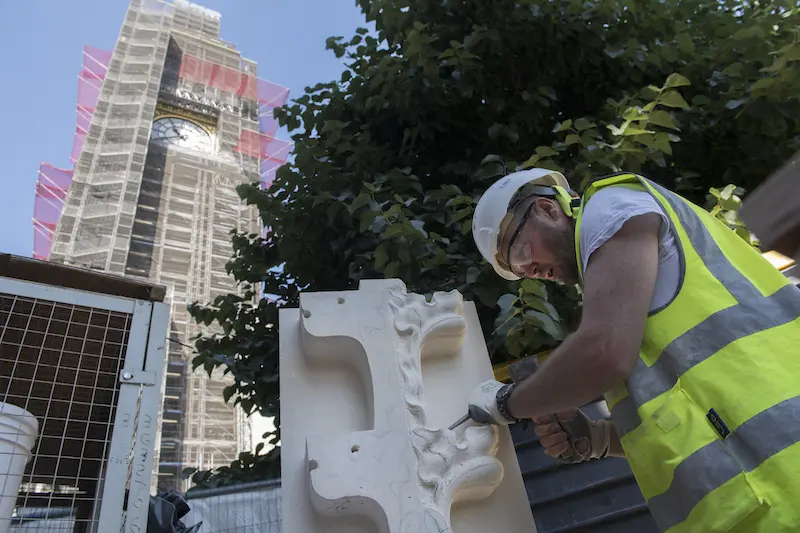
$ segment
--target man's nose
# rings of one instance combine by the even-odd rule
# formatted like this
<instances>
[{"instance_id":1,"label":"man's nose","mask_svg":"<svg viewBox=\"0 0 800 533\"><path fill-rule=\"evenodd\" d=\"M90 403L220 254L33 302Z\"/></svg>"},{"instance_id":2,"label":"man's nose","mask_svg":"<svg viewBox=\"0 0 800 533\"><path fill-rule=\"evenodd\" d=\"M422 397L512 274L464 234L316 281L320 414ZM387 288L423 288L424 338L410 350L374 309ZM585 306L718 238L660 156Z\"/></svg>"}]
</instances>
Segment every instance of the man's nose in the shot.
<instances>
[{"instance_id":1,"label":"man's nose","mask_svg":"<svg viewBox=\"0 0 800 533\"><path fill-rule=\"evenodd\" d=\"M538 278L542 277L541 275L541 271L538 264L534 263L530 263L530 264L526 266L525 271L526 277L533 278Z\"/></svg>"}]
</instances>

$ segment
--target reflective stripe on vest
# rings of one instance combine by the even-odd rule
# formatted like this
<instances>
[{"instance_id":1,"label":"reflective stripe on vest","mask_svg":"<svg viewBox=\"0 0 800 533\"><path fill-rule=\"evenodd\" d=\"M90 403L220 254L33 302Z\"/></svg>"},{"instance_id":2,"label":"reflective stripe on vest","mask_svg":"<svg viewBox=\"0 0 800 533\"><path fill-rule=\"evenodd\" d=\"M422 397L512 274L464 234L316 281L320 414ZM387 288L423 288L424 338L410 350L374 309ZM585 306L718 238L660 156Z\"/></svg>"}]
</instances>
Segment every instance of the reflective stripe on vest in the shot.
<instances>
[{"instance_id":1,"label":"reflective stripe on vest","mask_svg":"<svg viewBox=\"0 0 800 533\"><path fill-rule=\"evenodd\" d=\"M778 498L767 490L778 480L793 485L800 463L800 379L800 364L792 354L800 343L800 291L773 269L766 267L761 256L705 212L675 194L640 176L622 173L591 185L584 197L585 204L597 190L607 186L623 186L649 192L665 210L679 251L681 270L679 290L670 302L649 314L645 338L636 367L625 383L607 395L611 414L634 473L660 530L680 533L692 531L725 532L754 516L758 521ZM576 250L580 267L579 235L582 216L576 225ZM788 516L772 510L767 520ZM746 389L751 380L755 389ZM758 531L778 531L769 527Z\"/></svg>"}]
</instances>

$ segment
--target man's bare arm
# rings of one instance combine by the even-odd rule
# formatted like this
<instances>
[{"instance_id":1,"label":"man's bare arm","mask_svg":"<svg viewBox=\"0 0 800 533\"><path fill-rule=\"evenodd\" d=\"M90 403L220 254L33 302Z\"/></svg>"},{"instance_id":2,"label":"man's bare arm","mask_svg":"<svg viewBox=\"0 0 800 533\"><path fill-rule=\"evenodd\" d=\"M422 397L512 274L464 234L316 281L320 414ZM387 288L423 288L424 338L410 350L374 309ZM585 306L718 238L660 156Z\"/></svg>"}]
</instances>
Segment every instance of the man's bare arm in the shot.
<instances>
[{"instance_id":1,"label":"man's bare arm","mask_svg":"<svg viewBox=\"0 0 800 533\"><path fill-rule=\"evenodd\" d=\"M638 358L658 269L658 235L661 219L654 213L635 217L626 222L621 229L593 254L584 277L584 300L582 321L577 331L562 343L551 355L541 369L517 385L507 404L510 413L517 418L527 418L569 410L592 401L625 379L631 373Z\"/></svg>"}]
</instances>

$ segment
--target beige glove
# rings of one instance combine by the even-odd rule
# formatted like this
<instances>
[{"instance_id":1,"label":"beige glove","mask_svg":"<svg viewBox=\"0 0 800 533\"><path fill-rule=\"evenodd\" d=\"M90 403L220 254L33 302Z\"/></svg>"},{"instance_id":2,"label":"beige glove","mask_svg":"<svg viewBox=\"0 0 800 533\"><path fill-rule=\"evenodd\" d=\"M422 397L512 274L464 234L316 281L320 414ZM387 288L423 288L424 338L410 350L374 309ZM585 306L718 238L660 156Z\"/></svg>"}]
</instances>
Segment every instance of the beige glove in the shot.
<instances>
[{"instance_id":1,"label":"beige glove","mask_svg":"<svg viewBox=\"0 0 800 533\"><path fill-rule=\"evenodd\" d=\"M606 457L609 452L612 427L611 422L604 420L594 421L588 418L581 410L576 409L559 413L555 415L547 415L532 419L537 424L535 431L539 437L547 455L556 458L565 463L577 463Z\"/></svg>"}]
</instances>

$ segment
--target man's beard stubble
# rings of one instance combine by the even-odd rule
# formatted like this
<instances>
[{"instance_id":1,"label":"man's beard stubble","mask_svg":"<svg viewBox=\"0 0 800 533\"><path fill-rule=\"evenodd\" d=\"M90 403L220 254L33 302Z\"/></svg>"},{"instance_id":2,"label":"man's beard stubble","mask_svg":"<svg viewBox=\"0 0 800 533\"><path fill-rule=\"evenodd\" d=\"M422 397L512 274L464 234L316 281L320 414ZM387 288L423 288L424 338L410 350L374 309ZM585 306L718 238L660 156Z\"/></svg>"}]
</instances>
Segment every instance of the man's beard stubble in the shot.
<instances>
[{"instance_id":1,"label":"man's beard stubble","mask_svg":"<svg viewBox=\"0 0 800 533\"><path fill-rule=\"evenodd\" d=\"M567 227L546 233L547 245L556 260L560 281L566 284L576 284L579 280L579 273L577 259L577 252L575 248L575 241L574 226Z\"/></svg>"}]
</instances>

